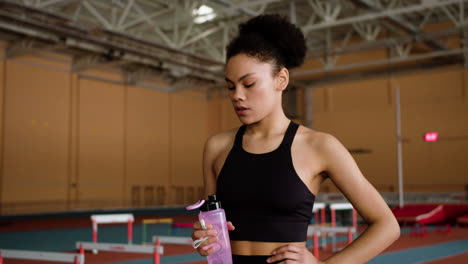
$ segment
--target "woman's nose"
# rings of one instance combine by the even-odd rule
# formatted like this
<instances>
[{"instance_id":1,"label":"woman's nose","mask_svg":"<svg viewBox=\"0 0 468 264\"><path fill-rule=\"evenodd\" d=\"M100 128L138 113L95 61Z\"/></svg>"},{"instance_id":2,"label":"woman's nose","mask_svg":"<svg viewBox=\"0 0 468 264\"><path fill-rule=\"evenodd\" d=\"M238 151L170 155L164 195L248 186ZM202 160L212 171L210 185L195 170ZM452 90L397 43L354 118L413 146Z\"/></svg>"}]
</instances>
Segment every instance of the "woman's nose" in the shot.
<instances>
[{"instance_id":1,"label":"woman's nose","mask_svg":"<svg viewBox=\"0 0 468 264\"><path fill-rule=\"evenodd\" d=\"M233 100L237 101L241 101L245 100L245 93L242 88L237 88L237 86L234 90L233 97L232 95Z\"/></svg>"}]
</instances>

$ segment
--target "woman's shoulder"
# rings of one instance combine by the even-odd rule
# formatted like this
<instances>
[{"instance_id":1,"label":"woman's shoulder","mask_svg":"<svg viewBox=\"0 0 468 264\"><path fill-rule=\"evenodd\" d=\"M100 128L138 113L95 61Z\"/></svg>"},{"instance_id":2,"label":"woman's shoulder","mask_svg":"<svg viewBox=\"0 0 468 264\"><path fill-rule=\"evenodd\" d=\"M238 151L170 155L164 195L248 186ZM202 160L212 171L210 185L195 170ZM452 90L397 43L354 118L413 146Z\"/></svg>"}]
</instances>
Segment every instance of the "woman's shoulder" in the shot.
<instances>
[{"instance_id":1,"label":"woman's shoulder","mask_svg":"<svg viewBox=\"0 0 468 264\"><path fill-rule=\"evenodd\" d=\"M230 146L234 143L235 136L239 128L234 128L229 130L221 132L220 132L209 137L206 141L205 146L206 150L211 151L219 151L224 149Z\"/></svg>"},{"instance_id":2,"label":"woman's shoulder","mask_svg":"<svg viewBox=\"0 0 468 264\"><path fill-rule=\"evenodd\" d=\"M317 151L322 151L326 150L330 148L334 148L334 145L340 144L337 138L331 134L324 132L312 129L301 125L297 131L297 135L301 142L301 143L306 145L312 148Z\"/></svg>"}]
</instances>

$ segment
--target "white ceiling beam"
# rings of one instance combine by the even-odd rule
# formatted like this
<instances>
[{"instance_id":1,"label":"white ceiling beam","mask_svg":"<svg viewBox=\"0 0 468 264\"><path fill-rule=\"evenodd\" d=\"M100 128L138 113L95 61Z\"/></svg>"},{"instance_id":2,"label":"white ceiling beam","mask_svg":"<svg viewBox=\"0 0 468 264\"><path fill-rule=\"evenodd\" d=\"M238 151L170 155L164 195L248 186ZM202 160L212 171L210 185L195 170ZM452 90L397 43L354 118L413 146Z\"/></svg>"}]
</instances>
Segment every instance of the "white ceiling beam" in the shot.
<instances>
[{"instance_id":1,"label":"white ceiling beam","mask_svg":"<svg viewBox=\"0 0 468 264\"><path fill-rule=\"evenodd\" d=\"M135 0L129 0L126 6L125 7L124 11L119 20L116 26L117 30L120 30L124 21L125 21L133 5Z\"/></svg>"},{"instance_id":2,"label":"white ceiling beam","mask_svg":"<svg viewBox=\"0 0 468 264\"><path fill-rule=\"evenodd\" d=\"M25 38L18 41L11 43L6 50L5 57L9 59L21 56L33 55L41 51L50 51L67 48L64 44L60 43L56 44L48 44L37 40L33 38Z\"/></svg>"},{"instance_id":3,"label":"white ceiling beam","mask_svg":"<svg viewBox=\"0 0 468 264\"><path fill-rule=\"evenodd\" d=\"M174 11L170 9L166 9L162 10L159 10L151 14L148 14L147 17L142 16L138 14L136 19L133 20L121 26L121 30L125 31L136 25L144 22L148 19L153 19L172 11Z\"/></svg>"},{"instance_id":4,"label":"white ceiling beam","mask_svg":"<svg viewBox=\"0 0 468 264\"><path fill-rule=\"evenodd\" d=\"M462 24L465 20L464 7L464 2L462 1L460 1L459 6L459 20Z\"/></svg>"},{"instance_id":5,"label":"white ceiling beam","mask_svg":"<svg viewBox=\"0 0 468 264\"><path fill-rule=\"evenodd\" d=\"M212 0L210 1L215 2L224 6L228 8L228 9L235 10L238 12L251 16L258 16L259 14L259 13L248 8L244 7L241 6L228 0Z\"/></svg>"},{"instance_id":6,"label":"white ceiling beam","mask_svg":"<svg viewBox=\"0 0 468 264\"><path fill-rule=\"evenodd\" d=\"M390 65L405 62L414 61L447 56L460 55L464 53L464 52L468 52L468 48L463 49L459 49L442 51L436 51L418 55L414 55L405 57L394 57L386 59L381 59L379 60L362 62L351 64L347 64L336 66L332 68L324 69L319 69L305 70L292 72L292 77L298 77L327 72L342 70L348 70L362 68L362 67L381 66Z\"/></svg>"},{"instance_id":7,"label":"white ceiling beam","mask_svg":"<svg viewBox=\"0 0 468 264\"><path fill-rule=\"evenodd\" d=\"M195 36L185 42L181 45L180 44L180 48L182 48L195 42L201 39L203 39L217 32L223 28L221 25L217 25L219 26L212 27L202 32L200 32Z\"/></svg>"},{"instance_id":8,"label":"white ceiling beam","mask_svg":"<svg viewBox=\"0 0 468 264\"><path fill-rule=\"evenodd\" d=\"M180 49L185 42L186 42L189 35L192 34L193 30L194 23L192 19L191 21L185 29L182 36L178 42L178 46Z\"/></svg>"},{"instance_id":9,"label":"white ceiling beam","mask_svg":"<svg viewBox=\"0 0 468 264\"><path fill-rule=\"evenodd\" d=\"M408 33L413 35L421 33L421 30L416 26L411 23L401 16L396 15L392 15L387 18L397 24ZM381 11L385 10L385 8L378 2L367 0L354 0L370 9L371 10L380 12ZM432 48L436 50L446 50L447 48L445 45L437 41L433 40L428 40L426 44ZM443 10L447 7L442 7Z\"/></svg>"},{"instance_id":10,"label":"white ceiling beam","mask_svg":"<svg viewBox=\"0 0 468 264\"><path fill-rule=\"evenodd\" d=\"M110 30L113 28L111 23L110 23L87 1L89 0L83 0L82 5L98 20L105 28Z\"/></svg>"},{"instance_id":11,"label":"white ceiling beam","mask_svg":"<svg viewBox=\"0 0 468 264\"><path fill-rule=\"evenodd\" d=\"M49 1L44 1L40 2L37 6L39 8L46 8L53 5L65 4L66 3L74 2L77 0L47 0Z\"/></svg>"},{"instance_id":12,"label":"white ceiling beam","mask_svg":"<svg viewBox=\"0 0 468 264\"><path fill-rule=\"evenodd\" d=\"M245 8L250 8L260 6L267 5L271 3L278 2L282 1L280 0L258 0L254 1L250 0L251 1L245 1L247 2L237 4L238 7Z\"/></svg>"},{"instance_id":13,"label":"white ceiling beam","mask_svg":"<svg viewBox=\"0 0 468 264\"><path fill-rule=\"evenodd\" d=\"M337 2L333 4L328 1L327 2L323 2L318 0L308 0L309 5L310 5L317 14L326 22L331 22L336 20L341 11L341 3Z\"/></svg>"},{"instance_id":14,"label":"white ceiling beam","mask_svg":"<svg viewBox=\"0 0 468 264\"><path fill-rule=\"evenodd\" d=\"M163 42L170 47L174 48L175 46L174 44L160 28L157 24L157 23L150 19L147 14L143 11L137 3L134 3L134 7L140 15L144 17L146 22L151 25L154 32L156 32Z\"/></svg>"},{"instance_id":15,"label":"white ceiling beam","mask_svg":"<svg viewBox=\"0 0 468 264\"><path fill-rule=\"evenodd\" d=\"M400 8L367 14L349 17L330 22L324 22L312 25L307 25L303 27L304 31L308 32L312 30L317 30L349 24L364 21L387 17L415 12L429 9L433 8L446 6L455 4L461 1L468 1L468 0L448 0L441 2L437 2L433 1L429 2L424 1L420 4L417 4Z\"/></svg>"},{"instance_id":16,"label":"white ceiling beam","mask_svg":"<svg viewBox=\"0 0 468 264\"><path fill-rule=\"evenodd\" d=\"M173 34L172 39L172 43L178 43L179 41L179 20L181 16L182 11L181 9L183 8L176 8L175 11L175 13L173 17L173 26L172 24L173 30L172 28Z\"/></svg>"},{"instance_id":17,"label":"white ceiling beam","mask_svg":"<svg viewBox=\"0 0 468 264\"><path fill-rule=\"evenodd\" d=\"M291 1L289 5L290 21L291 23L296 24L297 24L297 18L296 7L296 3L295 1Z\"/></svg>"},{"instance_id":18,"label":"white ceiling beam","mask_svg":"<svg viewBox=\"0 0 468 264\"><path fill-rule=\"evenodd\" d=\"M441 8L447 16L455 25L459 25L460 23L456 17L456 15L452 14L451 10L450 10L445 6L441 7Z\"/></svg>"}]
</instances>

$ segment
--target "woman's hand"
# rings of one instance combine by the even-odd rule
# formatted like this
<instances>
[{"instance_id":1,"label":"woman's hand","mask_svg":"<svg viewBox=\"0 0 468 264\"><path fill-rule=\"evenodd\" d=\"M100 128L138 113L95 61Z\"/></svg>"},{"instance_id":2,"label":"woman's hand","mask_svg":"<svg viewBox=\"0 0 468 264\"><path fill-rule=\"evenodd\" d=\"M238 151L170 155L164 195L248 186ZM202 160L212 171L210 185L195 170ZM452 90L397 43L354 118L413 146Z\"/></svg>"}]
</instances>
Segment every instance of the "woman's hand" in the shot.
<instances>
[{"instance_id":1,"label":"woman's hand","mask_svg":"<svg viewBox=\"0 0 468 264\"><path fill-rule=\"evenodd\" d=\"M298 263L303 264L322 264L324 263L315 258L311 252L307 248L293 245L286 245L275 249L272 253L272 257L268 258L267 261L269 263L280 261L279 264L294 264Z\"/></svg>"},{"instance_id":2,"label":"woman's hand","mask_svg":"<svg viewBox=\"0 0 468 264\"><path fill-rule=\"evenodd\" d=\"M212 247L216 244L212 244L217 241L218 241L217 235L217 231L213 228L211 224L206 224L206 230L202 228L201 223L199 222L195 222L193 226L192 238L194 241L206 237L210 237L202 243L197 249L200 255L205 256L207 256L216 251L217 249L216 247ZM234 230L234 228L233 224L229 221L227 223L228 230Z\"/></svg>"}]
</instances>

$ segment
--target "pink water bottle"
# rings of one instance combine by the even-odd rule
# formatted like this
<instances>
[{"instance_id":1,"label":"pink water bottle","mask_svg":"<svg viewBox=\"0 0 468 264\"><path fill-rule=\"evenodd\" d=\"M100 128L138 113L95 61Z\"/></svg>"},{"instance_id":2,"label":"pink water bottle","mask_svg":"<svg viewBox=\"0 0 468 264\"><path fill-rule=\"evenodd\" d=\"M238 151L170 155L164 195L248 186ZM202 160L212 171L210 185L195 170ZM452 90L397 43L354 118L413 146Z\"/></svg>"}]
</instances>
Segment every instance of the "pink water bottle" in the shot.
<instances>
[{"instance_id":1,"label":"pink water bottle","mask_svg":"<svg viewBox=\"0 0 468 264\"><path fill-rule=\"evenodd\" d=\"M200 208L199 220L203 228L206 224L210 224L217 232L217 236L218 240L209 246L215 248L215 252L211 253L207 258L208 264L232 264L232 256L229 236L227 227L227 223L226 219L225 212L221 207L221 203L216 199L216 195L208 195L208 200L202 200L195 204L186 208L190 210L197 208ZM207 239L204 238L199 240L201 242ZM196 243L197 241L193 242Z\"/></svg>"}]
</instances>

